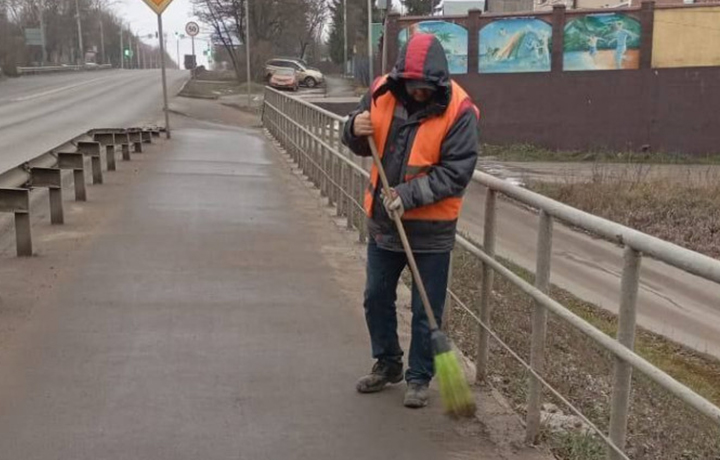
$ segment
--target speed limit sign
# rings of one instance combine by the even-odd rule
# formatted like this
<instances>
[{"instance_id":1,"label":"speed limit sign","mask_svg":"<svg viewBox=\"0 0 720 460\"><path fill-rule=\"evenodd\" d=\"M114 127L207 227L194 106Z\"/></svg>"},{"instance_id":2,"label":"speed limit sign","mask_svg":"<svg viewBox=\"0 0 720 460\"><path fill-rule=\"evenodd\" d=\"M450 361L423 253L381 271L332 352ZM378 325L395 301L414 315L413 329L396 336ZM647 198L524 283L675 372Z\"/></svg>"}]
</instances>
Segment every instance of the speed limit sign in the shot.
<instances>
[{"instance_id":1,"label":"speed limit sign","mask_svg":"<svg viewBox=\"0 0 720 460\"><path fill-rule=\"evenodd\" d=\"M199 25L195 22L188 22L185 28L186 32L189 36L194 37L198 35L200 31L200 29Z\"/></svg>"}]
</instances>

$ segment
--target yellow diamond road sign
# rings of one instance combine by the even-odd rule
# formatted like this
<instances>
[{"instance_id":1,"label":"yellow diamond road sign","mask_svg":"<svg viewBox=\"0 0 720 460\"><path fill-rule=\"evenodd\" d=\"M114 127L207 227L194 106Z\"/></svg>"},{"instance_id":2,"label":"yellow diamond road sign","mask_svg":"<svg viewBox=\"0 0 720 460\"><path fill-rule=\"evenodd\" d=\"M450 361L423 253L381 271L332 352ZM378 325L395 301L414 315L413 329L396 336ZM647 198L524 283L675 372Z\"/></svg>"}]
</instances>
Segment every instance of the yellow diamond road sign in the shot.
<instances>
[{"instance_id":1,"label":"yellow diamond road sign","mask_svg":"<svg viewBox=\"0 0 720 460\"><path fill-rule=\"evenodd\" d=\"M142 0L158 14L162 14L167 7L173 0Z\"/></svg>"}]
</instances>

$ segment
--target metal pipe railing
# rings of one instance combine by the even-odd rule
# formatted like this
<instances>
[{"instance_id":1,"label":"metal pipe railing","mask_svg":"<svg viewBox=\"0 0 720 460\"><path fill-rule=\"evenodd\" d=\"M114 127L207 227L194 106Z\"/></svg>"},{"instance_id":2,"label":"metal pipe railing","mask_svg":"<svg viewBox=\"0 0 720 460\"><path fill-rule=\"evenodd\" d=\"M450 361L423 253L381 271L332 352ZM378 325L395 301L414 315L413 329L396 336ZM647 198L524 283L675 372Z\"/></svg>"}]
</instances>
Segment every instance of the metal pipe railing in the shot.
<instances>
[{"instance_id":1,"label":"metal pipe railing","mask_svg":"<svg viewBox=\"0 0 720 460\"><path fill-rule=\"evenodd\" d=\"M476 378L479 382L487 379L490 337L497 340L530 372L526 426L526 440L535 443L540 430L540 412L543 387L547 389L565 403L591 427L608 446L608 459L628 459L624 452L633 370L640 372L720 427L720 409L635 353L633 347L636 325L636 306L642 255L647 255L708 280L720 283L720 261L708 257L621 225L576 209L476 170L472 179L487 188L484 240L481 248L458 234L458 244L481 262L483 274L478 315L471 311L472 317L481 325L477 343ZM340 145L342 127L348 120L300 99L288 96L268 88L266 92L264 123L269 133L281 144L312 182L323 190L323 196L331 197L334 190L341 198L335 199L338 214L347 217L348 228L358 228L360 241L366 239L362 202L363 193L369 174L363 167L357 165ZM625 246L625 264L623 270L617 340L610 337L547 295L550 284L552 231L555 218L566 223ZM548 310L615 356L609 434L603 433L541 377L544 367ZM528 283L495 259L497 197L499 193L540 211L535 285ZM493 277L496 273L534 299L530 363L526 363L493 332L491 322L491 296ZM449 290L453 302L463 307L462 302ZM288 140L285 130L293 131L296 138ZM335 161L339 162L340 168L328 167Z\"/></svg>"}]
</instances>

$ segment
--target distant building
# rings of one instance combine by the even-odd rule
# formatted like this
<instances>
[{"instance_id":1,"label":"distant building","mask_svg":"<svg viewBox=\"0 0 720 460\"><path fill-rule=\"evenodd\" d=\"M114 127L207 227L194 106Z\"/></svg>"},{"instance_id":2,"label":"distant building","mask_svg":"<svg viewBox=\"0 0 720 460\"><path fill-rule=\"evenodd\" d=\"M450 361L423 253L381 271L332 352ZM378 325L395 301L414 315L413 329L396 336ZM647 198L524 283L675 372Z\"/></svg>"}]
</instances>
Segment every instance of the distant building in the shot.
<instances>
[{"instance_id":1,"label":"distant building","mask_svg":"<svg viewBox=\"0 0 720 460\"><path fill-rule=\"evenodd\" d=\"M530 12L534 10L535 0L488 0L487 7L487 11L491 13L505 13L526 12Z\"/></svg>"}]
</instances>

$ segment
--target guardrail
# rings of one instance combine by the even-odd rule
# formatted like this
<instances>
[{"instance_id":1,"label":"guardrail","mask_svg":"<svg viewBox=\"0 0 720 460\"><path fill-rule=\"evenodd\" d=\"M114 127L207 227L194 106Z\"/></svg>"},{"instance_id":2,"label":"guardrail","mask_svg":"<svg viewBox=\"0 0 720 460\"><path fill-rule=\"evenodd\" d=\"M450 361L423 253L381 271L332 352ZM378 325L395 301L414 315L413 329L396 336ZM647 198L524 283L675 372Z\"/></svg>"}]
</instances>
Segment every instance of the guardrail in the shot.
<instances>
[{"instance_id":1,"label":"guardrail","mask_svg":"<svg viewBox=\"0 0 720 460\"><path fill-rule=\"evenodd\" d=\"M163 128L144 128L91 130L45 153L0 174L0 213L14 213L17 256L33 256L33 250L30 220L31 205L30 194L32 189L45 188L49 189L51 224L60 225L64 223L62 191L63 183L62 170L72 170L73 178L76 201L87 201L87 194L85 184L85 169L86 158L91 160L93 184L103 184L103 153L105 153L105 162L108 171L116 170L115 154L117 145L121 147L123 160L130 161L130 145L134 145L134 152L142 154L142 143L151 143L153 138L158 138Z\"/></svg>"},{"instance_id":2,"label":"guardrail","mask_svg":"<svg viewBox=\"0 0 720 460\"><path fill-rule=\"evenodd\" d=\"M78 71L89 71L113 69L112 65L106 64L102 65L91 66L83 65L50 66L30 67L17 67L18 74L26 75L50 73Z\"/></svg>"},{"instance_id":3,"label":"guardrail","mask_svg":"<svg viewBox=\"0 0 720 460\"><path fill-rule=\"evenodd\" d=\"M526 441L534 443L540 433L542 392L544 388L560 400L604 441L609 459L629 459L625 452L632 374L635 369L675 396L687 406L706 416L711 423L720 428L720 409L637 354L633 350L636 327L636 300L640 276L640 266L643 253L683 270L720 284L720 261L708 257L568 206L481 172L475 172L473 180L487 188L483 247L479 246L458 235L458 244L481 261L483 269L479 312L469 309L455 293L449 290L449 298L471 315L480 327L475 361L477 382L485 382L488 373L489 341L491 337L529 372L526 423ZM358 229L360 242L365 242L367 237L362 199L369 175L341 143L342 131L347 119L317 107L303 100L266 88L263 111L263 124L268 132L336 209L338 217L346 217L348 228ZM617 338L613 339L547 295L551 270L550 261L553 225L556 218L589 232L625 246ZM603 432L566 398L543 378L548 310L614 356L614 363L609 432ZM495 259L496 207L497 194L502 194L539 211L536 277L533 286ZM536 301L532 318L531 355L529 363L494 333L490 320L493 273L500 275Z\"/></svg>"}]
</instances>

